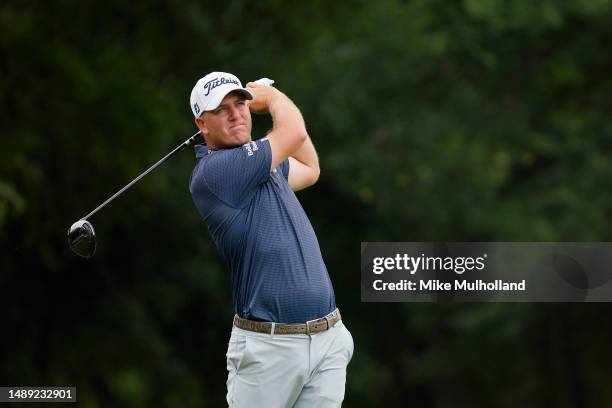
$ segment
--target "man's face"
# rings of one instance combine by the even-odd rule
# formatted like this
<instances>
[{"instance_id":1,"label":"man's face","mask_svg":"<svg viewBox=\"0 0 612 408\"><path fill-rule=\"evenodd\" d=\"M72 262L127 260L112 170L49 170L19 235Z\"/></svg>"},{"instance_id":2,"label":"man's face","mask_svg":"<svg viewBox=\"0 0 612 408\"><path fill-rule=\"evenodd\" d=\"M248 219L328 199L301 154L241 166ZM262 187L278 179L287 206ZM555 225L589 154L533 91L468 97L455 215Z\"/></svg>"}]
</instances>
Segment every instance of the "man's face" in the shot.
<instances>
[{"instance_id":1,"label":"man's face","mask_svg":"<svg viewBox=\"0 0 612 408\"><path fill-rule=\"evenodd\" d=\"M251 117L247 102L244 96L238 93L230 92L222 101L218 108L212 111L204 112L202 116L196 118L196 123L202 132L208 145L215 148L221 148L237 146L244 144L251 141L251 134L252 124Z\"/></svg>"}]
</instances>

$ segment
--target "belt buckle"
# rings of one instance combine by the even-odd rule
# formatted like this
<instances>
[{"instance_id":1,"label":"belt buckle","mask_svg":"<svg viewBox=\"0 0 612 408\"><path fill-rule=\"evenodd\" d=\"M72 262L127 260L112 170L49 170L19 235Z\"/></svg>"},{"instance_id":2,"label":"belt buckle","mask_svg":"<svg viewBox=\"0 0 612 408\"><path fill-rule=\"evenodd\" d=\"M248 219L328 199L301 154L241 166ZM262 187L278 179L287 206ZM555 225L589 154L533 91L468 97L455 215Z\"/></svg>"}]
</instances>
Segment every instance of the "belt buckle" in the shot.
<instances>
[{"instance_id":1,"label":"belt buckle","mask_svg":"<svg viewBox=\"0 0 612 408\"><path fill-rule=\"evenodd\" d=\"M316 318L318 319L314 319L306 321L306 334L310 336L311 335L310 330L310 329L309 325L314 322L315 322L320 319Z\"/></svg>"}]
</instances>

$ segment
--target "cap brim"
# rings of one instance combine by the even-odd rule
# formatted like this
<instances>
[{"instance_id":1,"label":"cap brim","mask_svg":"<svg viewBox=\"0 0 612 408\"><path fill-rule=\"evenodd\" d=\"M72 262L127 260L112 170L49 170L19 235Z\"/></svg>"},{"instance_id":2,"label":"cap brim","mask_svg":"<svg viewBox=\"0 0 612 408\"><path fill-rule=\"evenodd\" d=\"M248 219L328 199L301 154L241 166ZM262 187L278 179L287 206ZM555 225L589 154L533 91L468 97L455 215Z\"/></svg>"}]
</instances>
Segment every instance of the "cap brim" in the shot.
<instances>
[{"instance_id":1,"label":"cap brim","mask_svg":"<svg viewBox=\"0 0 612 408\"><path fill-rule=\"evenodd\" d=\"M203 110L204 111L211 111L217 108L225 97L230 93L235 92L243 95L246 99L251 100L253 99L253 95L247 89L240 87L236 86L235 88L230 88L224 92L219 92Z\"/></svg>"}]
</instances>

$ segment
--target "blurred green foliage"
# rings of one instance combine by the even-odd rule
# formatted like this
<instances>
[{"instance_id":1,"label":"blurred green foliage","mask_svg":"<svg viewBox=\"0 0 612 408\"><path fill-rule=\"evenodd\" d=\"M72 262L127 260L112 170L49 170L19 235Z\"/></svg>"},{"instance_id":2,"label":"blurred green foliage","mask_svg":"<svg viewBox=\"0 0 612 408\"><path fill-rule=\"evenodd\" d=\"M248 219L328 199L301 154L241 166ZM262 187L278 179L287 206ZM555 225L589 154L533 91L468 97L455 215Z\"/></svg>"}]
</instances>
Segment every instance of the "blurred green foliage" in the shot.
<instances>
[{"instance_id":1,"label":"blurred green foliage","mask_svg":"<svg viewBox=\"0 0 612 408\"><path fill-rule=\"evenodd\" d=\"M607 157L612 147L612 53L612 2L608 0L505 0L336 2L239 1L109 1L101 2L46 2L8 1L0 5L0 119L3 125L0 154L0 283L3 314L0 383L6 385L77 385L80 407L223 407L226 377L224 355L233 313L228 275L192 203L187 184L194 158L184 152L93 218L100 245L93 260L78 259L68 251L64 237L68 226L195 131L187 100L194 82L212 69L233 72L245 82L267 75L301 107L322 162L320 183L299 195L317 232L344 317L355 338L356 352L349 368L346 401L347 407L419 406L432 407L598 407L612 405L607 304L360 304L359 241L611 241L612 161ZM254 137L262 136L270 122L258 117Z\"/></svg>"}]
</instances>

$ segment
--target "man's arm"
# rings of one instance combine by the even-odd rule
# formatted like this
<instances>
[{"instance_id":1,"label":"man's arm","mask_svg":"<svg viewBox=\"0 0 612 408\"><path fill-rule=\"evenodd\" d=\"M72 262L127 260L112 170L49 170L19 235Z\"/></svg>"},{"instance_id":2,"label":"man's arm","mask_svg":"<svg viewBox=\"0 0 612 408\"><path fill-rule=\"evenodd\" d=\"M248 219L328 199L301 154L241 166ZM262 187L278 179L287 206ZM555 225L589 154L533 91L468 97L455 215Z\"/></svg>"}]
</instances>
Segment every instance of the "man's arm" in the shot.
<instances>
[{"instance_id":1,"label":"man's arm","mask_svg":"<svg viewBox=\"0 0 612 408\"><path fill-rule=\"evenodd\" d=\"M247 84L248 90L252 93L254 98L249 103L250 110L255 113L264 113L268 112L272 115L273 127L267 137L270 144L272 155L271 170L275 168L281 163L298 150L304 144L308 137L303 118L299 110L291 100L276 88L251 82Z\"/></svg>"},{"instance_id":2,"label":"man's arm","mask_svg":"<svg viewBox=\"0 0 612 408\"><path fill-rule=\"evenodd\" d=\"M315 148L309 136L302 145L302 146L289 157L289 169L288 182L293 191L297 191L308 187L316 183L320 174L319 161Z\"/></svg>"}]
</instances>

